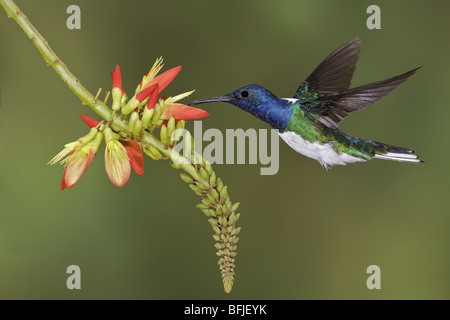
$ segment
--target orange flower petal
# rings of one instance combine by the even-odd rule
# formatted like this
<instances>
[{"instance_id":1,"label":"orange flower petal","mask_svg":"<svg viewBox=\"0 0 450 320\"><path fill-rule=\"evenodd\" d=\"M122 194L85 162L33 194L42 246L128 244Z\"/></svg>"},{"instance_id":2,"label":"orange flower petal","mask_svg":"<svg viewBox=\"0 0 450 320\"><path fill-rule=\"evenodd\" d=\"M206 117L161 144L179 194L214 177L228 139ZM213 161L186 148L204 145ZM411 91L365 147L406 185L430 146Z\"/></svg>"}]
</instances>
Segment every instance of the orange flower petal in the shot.
<instances>
[{"instance_id":1,"label":"orange flower petal","mask_svg":"<svg viewBox=\"0 0 450 320\"><path fill-rule=\"evenodd\" d=\"M108 176L111 182L115 185L119 187L124 186L127 182L130 176L131 171L130 162L126 151L123 145L116 140L110 140L107 144L105 152L105 168Z\"/></svg>"},{"instance_id":2,"label":"orange flower petal","mask_svg":"<svg viewBox=\"0 0 450 320\"><path fill-rule=\"evenodd\" d=\"M162 92L165 87L167 87L167 85L171 83L181 70L182 66L177 66L163 73L156 77L144 86L144 88L146 88L155 84L159 84L159 92Z\"/></svg>"},{"instance_id":3,"label":"orange flower petal","mask_svg":"<svg viewBox=\"0 0 450 320\"><path fill-rule=\"evenodd\" d=\"M147 104L147 108L149 109L153 109L155 106L158 100L159 90L159 86L160 85L156 84L156 88L150 96L148 101Z\"/></svg>"},{"instance_id":4,"label":"orange flower petal","mask_svg":"<svg viewBox=\"0 0 450 320\"><path fill-rule=\"evenodd\" d=\"M166 105L164 109L164 113L162 114L161 118L166 120L171 118L169 117L174 117L175 120L186 120L203 118L209 116L209 113L201 109L180 104L169 104L171 105Z\"/></svg>"},{"instance_id":5,"label":"orange flower petal","mask_svg":"<svg viewBox=\"0 0 450 320\"><path fill-rule=\"evenodd\" d=\"M132 140L128 141L120 141L125 148L130 161L131 168L139 175L143 175L144 171L143 166L143 156L140 144L135 140Z\"/></svg>"},{"instance_id":6,"label":"orange flower petal","mask_svg":"<svg viewBox=\"0 0 450 320\"><path fill-rule=\"evenodd\" d=\"M71 189L81 178L92 161L96 153L93 147L91 147L88 154L83 156L77 157L75 161L68 160L64 168L63 181L61 185L61 191L65 188ZM80 151L74 151L77 152L82 152Z\"/></svg>"},{"instance_id":7,"label":"orange flower petal","mask_svg":"<svg viewBox=\"0 0 450 320\"><path fill-rule=\"evenodd\" d=\"M122 83L122 79L121 70L119 66L120 65L116 65L115 72L111 71L112 83L112 87L115 88L115 87L120 88L123 92Z\"/></svg>"},{"instance_id":8,"label":"orange flower petal","mask_svg":"<svg viewBox=\"0 0 450 320\"><path fill-rule=\"evenodd\" d=\"M100 122L96 120L84 115L80 115L81 119L90 127L93 128L91 127L96 127Z\"/></svg>"},{"instance_id":9,"label":"orange flower petal","mask_svg":"<svg viewBox=\"0 0 450 320\"><path fill-rule=\"evenodd\" d=\"M147 86L136 95L136 99L140 102L144 101L145 99L151 95L157 90L158 86L158 84L155 84L151 86Z\"/></svg>"}]
</instances>

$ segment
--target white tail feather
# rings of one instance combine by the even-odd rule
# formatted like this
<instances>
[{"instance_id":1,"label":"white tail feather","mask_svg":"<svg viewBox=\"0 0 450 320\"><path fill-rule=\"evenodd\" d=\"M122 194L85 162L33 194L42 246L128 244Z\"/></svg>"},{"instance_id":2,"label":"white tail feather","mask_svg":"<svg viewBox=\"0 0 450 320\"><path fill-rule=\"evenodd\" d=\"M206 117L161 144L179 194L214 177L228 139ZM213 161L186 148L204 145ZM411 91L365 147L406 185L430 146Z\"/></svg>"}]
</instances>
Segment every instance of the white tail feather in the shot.
<instances>
[{"instance_id":1,"label":"white tail feather","mask_svg":"<svg viewBox=\"0 0 450 320\"><path fill-rule=\"evenodd\" d=\"M382 155L378 154L375 154L374 157L375 158L403 162L407 162L420 163L421 161L419 160L417 155L413 154L397 153L393 153L389 152L387 153Z\"/></svg>"}]
</instances>

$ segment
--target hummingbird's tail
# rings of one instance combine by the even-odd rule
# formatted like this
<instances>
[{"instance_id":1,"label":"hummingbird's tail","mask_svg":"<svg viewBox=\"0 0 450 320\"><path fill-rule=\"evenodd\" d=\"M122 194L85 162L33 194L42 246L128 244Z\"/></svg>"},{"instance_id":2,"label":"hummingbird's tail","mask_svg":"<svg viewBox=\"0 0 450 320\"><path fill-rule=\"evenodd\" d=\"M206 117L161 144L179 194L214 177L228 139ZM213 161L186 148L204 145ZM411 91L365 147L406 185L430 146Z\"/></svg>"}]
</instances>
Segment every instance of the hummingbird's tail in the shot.
<instances>
[{"instance_id":1,"label":"hummingbird's tail","mask_svg":"<svg viewBox=\"0 0 450 320\"><path fill-rule=\"evenodd\" d=\"M421 163L425 161L420 160L413 150L401 147L394 146L387 144L382 143L374 142L375 146L374 158L389 160L403 162Z\"/></svg>"}]
</instances>

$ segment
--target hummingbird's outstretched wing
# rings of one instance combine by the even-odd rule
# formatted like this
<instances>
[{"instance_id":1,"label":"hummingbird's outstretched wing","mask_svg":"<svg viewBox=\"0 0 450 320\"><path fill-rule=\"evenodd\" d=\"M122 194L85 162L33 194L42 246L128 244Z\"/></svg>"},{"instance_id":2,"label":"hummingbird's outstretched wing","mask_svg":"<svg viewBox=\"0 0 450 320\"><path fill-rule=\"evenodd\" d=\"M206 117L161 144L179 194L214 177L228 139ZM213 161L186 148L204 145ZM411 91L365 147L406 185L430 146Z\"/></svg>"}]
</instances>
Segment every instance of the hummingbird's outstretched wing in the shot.
<instances>
[{"instance_id":1,"label":"hummingbird's outstretched wing","mask_svg":"<svg viewBox=\"0 0 450 320\"><path fill-rule=\"evenodd\" d=\"M312 96L310 92L327 95L342 91L349 88L355 70L359 52L360 40L359 38L355 38L338 48L320 63L316 68L300 86L295 93L294 98L302 100L307 99Z\"/></svg>"},{"instance_id":2,"label":"hummingbird's outstretched wing","mask_svg":"<svg viewBox=\"0 0 450 320\"><path fill-rule=\"evenodd\" d=\"M321 102L311 105L311 111L319 115L318 121L331 128L337 128L340 122L351 113L362 109L370 105L388 94L415 73L420 67L385 80L362 86L346 90L342 92L326 96L322 96L317 99Z\"/></svg>"},{"instance_id":3,"label":"hummingbird's outstretched wing","mask_svg":"<svg viewBox=\"0 0 450 320\"><path fill-rule=\"evenodd\" d=\"M359 38L355 38L342 46L329 55L311 74L299 87L293 98L300 99L305 111L309 111L313 116L312 118L331 128L337 128L340 122L351 113L363 109L388 94L417 71L420 67L391 78L360 87L349 89L351 81L358 57L360 41Z\"/></svg>"}]
</instances>

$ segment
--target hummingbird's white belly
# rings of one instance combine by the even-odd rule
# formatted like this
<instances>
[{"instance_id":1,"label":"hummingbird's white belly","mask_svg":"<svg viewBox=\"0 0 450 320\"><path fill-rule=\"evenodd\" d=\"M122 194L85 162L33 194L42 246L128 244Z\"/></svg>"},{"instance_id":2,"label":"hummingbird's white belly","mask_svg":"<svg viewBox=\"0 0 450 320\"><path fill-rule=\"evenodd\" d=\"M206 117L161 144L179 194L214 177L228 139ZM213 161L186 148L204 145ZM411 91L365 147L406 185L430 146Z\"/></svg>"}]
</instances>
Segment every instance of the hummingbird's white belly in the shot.
<instances>
[{"instance_id":1,"label":"hummingbird's white belly","mask_svg":"<svg viewBox=\"0 0 450 320\"><path fill-rule=\"evenodd\" d=\"M304 155L308 157L316 160L327 170L329 170L331 166L338 165L345 165L348 163L361 162L367 160L361 158L355 157L347 154L343 152L341 153L336 152L336 151L331 143L327 143L323 144L319 142L310 142L304 139L299 135L291 131L286 131L279 134L282 139L292 148L297 152Z\"/></svg>"}]
</instances>

